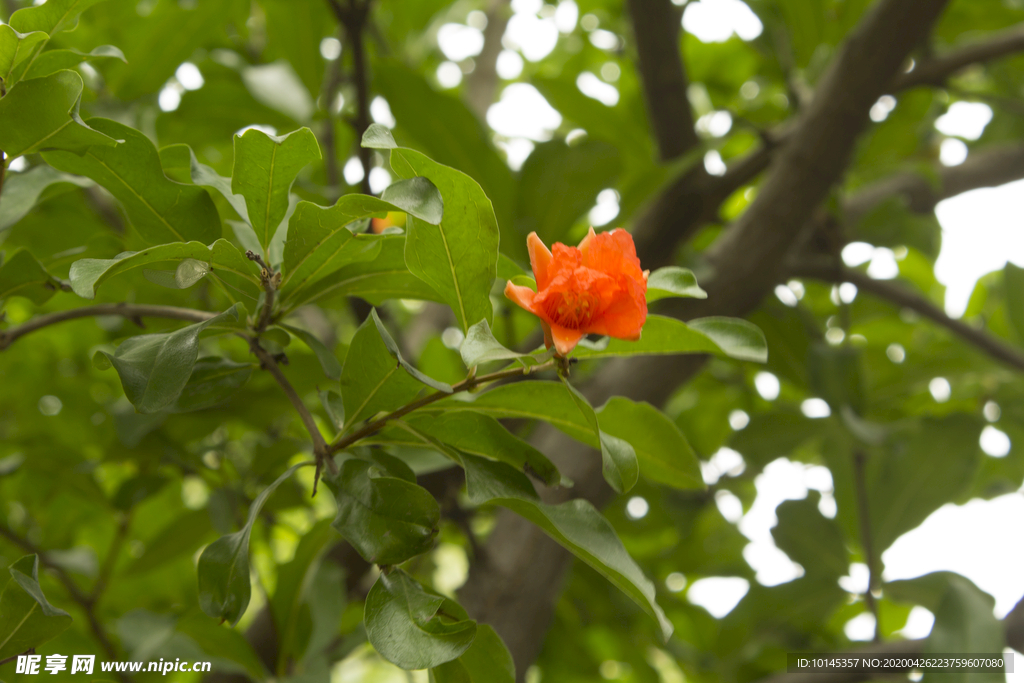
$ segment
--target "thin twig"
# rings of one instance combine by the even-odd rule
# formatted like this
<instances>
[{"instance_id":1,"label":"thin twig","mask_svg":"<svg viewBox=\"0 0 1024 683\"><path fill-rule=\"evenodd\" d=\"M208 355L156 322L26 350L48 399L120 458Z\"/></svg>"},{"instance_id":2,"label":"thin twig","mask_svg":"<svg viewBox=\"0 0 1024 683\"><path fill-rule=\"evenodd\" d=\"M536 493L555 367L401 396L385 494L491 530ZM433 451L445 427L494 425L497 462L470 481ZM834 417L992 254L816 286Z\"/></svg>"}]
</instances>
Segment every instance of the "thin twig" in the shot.
<instances>
[{"instance_id":1,"label":"thin twig","mask_svg":"<svg viewBox=\"0 0 1024 683\"><path fill-rule=\"evenodd\" d=\"M988 40L971 44L922 61L911 71L900 75L893 83L893 91L924 85L941 86L950 77L962 69L971 65L985 63L1012 54L1024 51L1024 22L1003 31L992 33Z\"/></svg>"},{"instance_id":2,"label":"thin twig","mask_svg":"<svg viewBox=\"0 0 1024 683\"><path fill-rule=\"evenodd\" d=\"M850 282L862 290L898 305L912 310L944 327L998 360L1018 370L1024 370L1024 353L995 337L960 320L950 318L944 311L920 294L890 281L876 280L861 271L831 264L806 262L798 264L789 271L792 276L803 276L835 283Z\"/></svg>"},{"instance_id":3,"label":"thin twig","mask_svg":"<svg viewBox=\"0 0 1024 683\"><path fill-rule=\"evenodd\" d=\"M878 575L876 558L874 551L870 520L870 514L865 474L866 455L863 451L858 449L853 453L853 466L861 540L869 573L868 587L864 595L865 601L875 620L873 642L877 643L881 642L881 636L878 604L873 593L877 590Z\"/></svg>"},{"instance_id":4,"label":"thin twig","mask_svg":"<svg viewBox=\"0 0 1024 683\"><path fill-rule=\"evenodd\" d=\"M6 173L6 157L4 151L0 149L0 194L2 194L2 191Z\"/></svg>"},{"instance_id":5,"label":"thin twig","mask_svg":"<svg viewBox=\"0 0 1024 683\"><path fill-rule=\"evenodd\" d=\"M137 322L144 318L151 317L172 319L193 322L205 322L218 314L200 310L169 306L121 303L108 303L89 306L47 314L32 319L20 325L0 332L0 351L4 350L22 336L54 324L80 318L107 315L122 316Z\"/></svg>"},{"instance_id":6,"label":"thin twig","mask_svg":"<svg viewBox=\"0 0 1024 683\"><path fill-rule=\"evenodd\" d=\"M123 515L119 521L115 535L113 540L98 574L97 579L89 596L90 601L92 605L97 604L105 591L108 584L121 549L128 535L131 519L129 515Z\"/></svg>"},{"instance_id":7,"label":"thin twig","mask_svg":"<svg viewBox=\"0 0 1024 683\"><path fill-rule=\"evenodd\" d=\"M535 366L513 368L475 377L470 377L452 386L452 393L439 391L416 400L369 423L347 436L340 437L330 444L327 451L332 454L344 449L364 438L373 434L385 426L388 422L402 417L416 410L459 392L469 390L488 383L504 379L523 375L554 367L555 361L553 359Z\"/></svg>"}]
</instances>

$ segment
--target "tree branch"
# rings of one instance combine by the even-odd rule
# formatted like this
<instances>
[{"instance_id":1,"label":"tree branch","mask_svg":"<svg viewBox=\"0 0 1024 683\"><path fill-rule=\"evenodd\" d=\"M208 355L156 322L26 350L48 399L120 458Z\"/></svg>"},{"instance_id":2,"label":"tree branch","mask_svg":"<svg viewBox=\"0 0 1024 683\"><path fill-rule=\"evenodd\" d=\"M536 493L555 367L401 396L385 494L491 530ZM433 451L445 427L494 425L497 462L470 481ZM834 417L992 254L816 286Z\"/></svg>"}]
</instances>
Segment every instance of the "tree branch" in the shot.
<instances>
[{"instance_id":1,"label":"tree branch","mask_svg":"<svg viewBox=\"0 0 1024 683\"><path fill-rule=\"evenodd\" d=\"M4 350L22 336L54 324L80 318L106 315L126 317L141 325L141 318L153 317L180 320L196 323L205 321L216 316L217 314L199 310L168 306L119 303L110 303L82 307L48 314L36 317L20 325L0 332L0 351Z\"/></svg>"},{"instance_id":2,"label":"tree branch","mask_svg":"<svg viewBox=\"0 0 1024 683\"><path fill-rule=\"evenodd\" d=\"M930 213L940 201L974 189L997 186L1024 178L1024 143L990 148L972 152L964 163L953 167L935 166L934 173L938 182L916 173L901 173L874 183L861 190L845 201L843 207L843 220L848 225L855 225L882 202L893 196L902 196L907 200L909 208L916 213Z\"/></svg>"},{"instance_id":3,"label":"tree branch","mask_svg":"<svg viewBox=\"0 0 1024 683\"><path fill-rule=\"evenodd\" d=\"M465 96L469 107L483 120L489 107L493 102L498 80L496 69L497 58L503 48L501 43L510 17L508 9L509 0L491 0L486 12L487 24L484 30L484 47L475 60L475 67L466 79Z\"/></svg>"},{"instance_id":4,"label":"tree branch","mask_svg":"<svg viewBox=\"0 0 1024 683\"><path fill-rule=\"evenodd\" d=\"M940 308L919 293L890 281L876 280L861 271L828 263L808 261L796 264L790 270L791 275L797 277L807 277L834 283L851 282L860 289L901 307L910 309L944 327L997 360L1015 369L1024 371L1024 352L997 338L960 320L951 318Z\"/></svg>"},{"instance_id":5,"label":"tree branch","mask_svg":"<svg viewBox=\"0 0 1024 683\"><path fill-rule=\"evenodd\" d=\"M340 24L344 27L353 55L353 81L355 85L357 101L356 116L352 122L357 138L357 150L364 172L361 182L361 192L368 195L372 194L369 182L369 176L372 164L372 150L365 148L358 144L371 122L370 110L369 76L365 50L364 33L369 16L371 0L349 0L347 7L343 6L340 0L326 0Z\"/></svg>"},{"instance_id":6,"label":"tree branch","mask_svg":"<svg viewBox=\"0 0 1024 683\"><path fill-rule=\"evenodd\" d=\"M668 161L679 157L698 143L687 93L688 83L680 52L680 13L669 0L627 0L636 39L639 66L648 112L662 161Z\"/></svg>"},{"instance_id":7,"label":"tree branch","mask_svg":"<svg viewBox=\"0 0 1024 683\"><path fill-rule=\"evenodd\" d=\"M985 41L971 44L922 61L911 71L896 78L893 84L893 90L900 90L924 85L942 86L947 79L968 66L984 63L1018 52L1024 51L1024 24L1018 24L1003 31L991 33Z\"/></svg>"}]
</instances>

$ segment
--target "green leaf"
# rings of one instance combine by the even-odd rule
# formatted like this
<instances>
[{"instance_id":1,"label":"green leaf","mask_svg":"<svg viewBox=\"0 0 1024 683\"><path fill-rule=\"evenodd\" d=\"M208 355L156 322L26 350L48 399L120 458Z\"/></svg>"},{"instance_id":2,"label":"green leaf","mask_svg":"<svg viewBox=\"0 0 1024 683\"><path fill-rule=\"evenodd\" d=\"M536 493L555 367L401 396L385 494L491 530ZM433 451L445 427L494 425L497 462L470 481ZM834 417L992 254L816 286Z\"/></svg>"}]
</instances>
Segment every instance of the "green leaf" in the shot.
<instances>
[{"instance_id":1,"label":"green leaf","mask_svg":"<svg viewBox=\"0 0 1024 683\"><path fill-rule=\"evenodd\" d=\"M532 474L549 485L557 485L561 480L561 474L545 455L528 443L512 434L497 420L487 415L465 411L448 411L435 413L418 411L403 418L404 422L416 431L465 452L510 464L520 471ZM410 435L406 430L396 426L389 426L377 437L370 438L366 442L422 446L423 440Z\"/></svg>"},{"instance_id":2,"label":"green leaf","mask_svg":"<svg viewBox=\"0 0 1024 683\"><path fill-rule=\"evenodd\" d=\"M318 392L321 403L328 417L335 428L339 430L343 428L345 421L344 404L340 393L333 390L323 390Z\"/></svg>"},{"instance_id":3,"label":"green leaf","mask_svg":"<svg viewBox=\"0 0 1024 683\"><path fill-rule=\"evenodd\" d=\"M243 135L234 137L234 162L232 170L231 192L244 196L250 222L265 249L267 249L288 211L290 189L298 172L308 164L322 157L316 138L308 128L302 128L283 136L272 136L256 129L247 130Z\"/></svg>"},{"instance_id":4,"label":"green leaf","mask_svg":"<svg viewBox=\"0 0 1024 683\"><path fill-rule=\"evenodd\" d=\"M486 414L498 419L509 418L532 419L546 421L572 437L596 448L599 443L590 424L561 383L543 380L504 384L478 395L471 401L448 399L439 402L435 405L447 411L457 411L464 410Z\"/></svg>"},{"instance_id":5,"label":"green leaf","mask_svg":"<svg viewBox=\"0 0 1024 683\"><path fill-rule=\"evenodd\" d=\"M666 415L648 403L632 401L623 397L612 397L597 412L601 430L611 435L627 441L635 450L641 473L650 480L680 489L705 489L698 458L680 430Z\"/></svg>"},{"instance_id":6,"label":"green leaf","mask_svg":"<svg viewBox=\"0 0 1024 683\"><path fill-rule=\"evenodd\" d=\"M437 502L429 492L415 483L415 474L401 461L384 453L374 453L371 461L353 458L345 461L337 478L327 482L334 489L338 507L338 513L332 525L368 562L384 565L397 564L429 550L438 531L440 509Z\"/></svg>"},{"instance_id":7,"label":"green leaf","mask_svg":"<svg viewBox=\"0 0 1024 683\"><path fill-rule=\"evenodd\" d=\"M210 325L239 319L238 309L234 307L201 323L196 323L171 333L151 334L134 336L124 341L113 354L102 351L118 374L127 397L139 413L154 413L173 404L184 390L198 357L200 333Z\"/></svg>"},{"instance_id":8,"label":"green leaf","mask_svg":"<svg viewBox=\"0 0 1024 683\"><path fill-rule=\"evenodd\" d=\"M79 155L91 147L94 151L115 146L119 140L105 133L102 128L89 127L78 115L84 83L75 71L63 70L46 77L21 82L0 100L0 146L10 158L51 149L69 150Z\"/></svg>"},{"instance_id":9,"label":"green leaf","mask_svg":"<svg viewBox=\"0 0 1024 683\"><path fill-rule=\"evenodd\" d=\"M117 59L125 63L126 59L120 49L112 45L102 45L87 53L82 52L76 49L59 49L42 52L33 62L31 67L24 73L24 78L29 79L42 77L63 69L69 69L85 61L96 59Z\"/></svg>"},{"instance_id":10,"label":"green leaf","mask_svg":"<svg viewBox=\"0 0 1024 683\"><path fill-rule=\"evenodd\" d=\"M246 523L240 531L223 536L205 548L200 557L197 565L199 602L201 609L210 617L221 619L234 626L245 612L251 596L250 571L248 552L249 540L254 522L270 495L299 468L313 463L305 462L291 467L260 493L250 506Z\"/></svg>"},{"instance_id":11,"label":"green leaf","mask_svg":"<svg viewBox=\"0 0 1024 683\"><path fill-rule=\"evenodd\" d=\"M318 522L302 536L291 560L279 567L277 587L270 601L270 606L279 642L278 659L278 670L283 672L288 661L298 661L303 653L305 644L300 634L300 624L303 614L302 608L307 598L317 598L309 595L312 581L317 572L323 550L329 541L335 538L330 521L325 519Z\"/></svg>"},{"instance_id":12,"label":"green leaf","mask_svg":"<svg viewBox=\"0 0 1024 683\"><path fill-rule=\"evenodd\" d=\"M363 134L361 141L361 146L365 148L378 149L393 149L397 148L397 144L389 128L379 123L371 123Z\"/></svg>"},{"instance_id":13,"label":"green leaf","mask_svg":"<svg viewBox=\"0 0 1024 683\"><path fill-rule=\"evenodd\" d=\"M515 683L515 666L510 653L501 639L490 625L479 624L476 636L470 648L457 659L430 670L431 683Z\"/></svg>"},{"instance_id":14,"label":"green leaf","mask_svg":"<svg viewBox=\"0 0 1024 683\"><path fill-rule=\"evenodd\" d=\"M574 356L580 358L599 358L621 356L693 353L709 353L714 355L758 362L764 362L767 358L767 346L762 332L752 324L742 319L715 317L698 319L685 323L673 318L655 315L649 315L642 331L642 338L636 342L613 339L593 345L580 344L574 352Z\"/></svg>"},{"instance_id":15,"label":"green leaf","mask_svg":"<svg viewBox=\"0 0 1024 683\"><path fill-rule=\"evenodd\" d=\"M513 360L527 356L530 354L521 354L506 348L494 337L487 320L482 320L470 327L466 333L464 340L459 350L465 365L470 368L482 363L499 360Z\"/></svg>"},{"instance_id":16,"label":"green leaf","mask_svg":"<svg viewBox=\"0 0 1024 683\"><path fill-rule=\"evenodd\" d=\"M286 58L307 89L314 98L320 95L326 63L320 53L321 40L331 34L335 25L328 3L310 2L295 3L290 0L260 0L266 17L267 48L276 52L265 56L265 61L272 62L278 53Z\"/></svg>"},{"instance_id":17,"label":"green leaf","mask_svg":"<svg viewBox=\"0 0 1024 683\"><path fill-rule=\"evenodd\" d=\"M508 508L535 524L555 540L608 579L658 621L663 637L667 640L674 628L655 601L655 586L645 577L636 562L631 558L609 522L586 500L576 499L557 505L548 505L540 502L528 478L508 465L464 454L467 482L467 492L470 502L475 505L494 502Z\"/></svg>"},{"instance_id":18,"label":"green leaf","mask_svg":"<svg viewBox=\"0 0 1024 683\"><path fill-rule=\"evenodd\" d=\"M431 593L399 568L388 573L382 573L367 596L364 608L364 620L368 639L379 654L392 663L407 670L431 668L460 657L470 647L477 633L477 626L454 601Z\"/></svg>"},{"instance_id":19,"label":"green leaf","mask_svg":"<svg viewBox=\"0 0 1024 683\"><path fill-rule=\"evenodd\" d=\"M399 365L418 381L438 391L446 393L452 393L452 386L429 377L405 360L396 343L382 322L377 314L376 309L371 309L371 316L379 334L391 356L396 359Z\"/></svg>"},{"instance_id":20,"label":"green leaf","mask_svg":"<svg viewBox=\"0 0 1024 683\"><path fill-rule=\"evenodd\" d=\"M194 612L179 620L176 626L177 631L189 637L212 659L230 662L238 665L255 681L264 681L270 679L271 675L256 652L240 631L226 628L209 620L200 614Z\"/></svg>"},{"instance_id":21,"label":"green leaf","mask_svg":"<svg viewBox=\"0 0 1024 683\"><path fill-rule=\"evenodd\" d=\"M1024 340L1024 269L1011 263L1007 262L1004 268L1003 275L1005 289L1007 316L1019 338Z\"/></svg>"},{"instance_id":22,"label":"green leaf","mask_svg":"<svg viewBox=\"0 0 1024 683\"><path fill-rule=\"evenodd\" d=\"M186 412L204 410L223 403L233 396L249 379L255 366L251 363L237 363L226 358L208 357L197 360L186 384L173 407L176 412Z\"/></svg>"},{"instance_id":23,"label":"green leaf","mask_svg":"<svg viewBox=\"0 0 1024 683\"><path fill-rule=\"evenodd\" d=\"M339 380L341 376L342 366L330 349L314 335L309 332L293 326L284 324L278 325L300 339L314 352L326 376L332 380Z\"/></svg>"},{"instance_id":24,"label":"green leaf","mask_svg":"<svg viewBox=\"0 0 1024 683\"><path fill-rule=\"evenodd\" d=\"M935 572L912 579L892 582L885 584L886 596L894 600L921 604L935 615L934 625L923 650L928 654L951 653L1001 653L1006 646L1003 624L993 615L995 600L968 579L952 572ZM992 674L968 672L943 672L942 681L950 680L956 683L979 683L992 679Z\"/></svg>"},{"instance_id":25,"label":"green leaf","mask_svg":"<svg viewBox=\"0 0 1024 683\"><path fill-rule=\"evenodd\" d=\"M299 202L289 222L288 237L284 247L283 276L281 287L283 301L287 302L289 298L339 269L352 263L374 259L379 252L381 238L375 235L355 234L347 227L354 221L394 209L391 205L378 199L361 195L344 195L334 207L325 208L309 202Z\"/></svg>"},{"instance_id":26,"label":"green leaf","mask_svg":"<svg viewBox=\"0 0 1024 683\"><path fill-rule=\"evenodd\" d=\"M58 32L74 30L78 25L78 21L80 14L90 7L104 0L49 0L43 4L21 9L13 13L10 18L10 25L15 29L24 33L31 31L42 31L52 36Z\"/></svg>"},{"instance_id":27,"label":"green leaf","mask_svg":"<svg viewBox=\"0 0 1024 683\"><path fill-rule=\"evenodd\" d=\"M636 452L629 442L601 430L596 412L584 396L563 377L562 381L572 400L599 441L602 458L602 472L605 479L614 490L620 493L630 490L637 482L639 475L639 466Z\"/></svg>"},{"instance_id":28,"label":"green leaf","mask_svg":"<svg viewBox=\"0 0 1024 683\"><path fill-rule=\"evenodd\" d=\"M49 36L45 32L39 31L24 33L19 32L7 24L1 24L0 29L0 77L8 90L13 85L12 72L24 61L34 54L36 47L48 40Z\"/></svg>"},{"instance_id":29,"label":"green leaf","mask_svg":"<svg viewBox=\"0 0 1024 683\"><path fill-rule=\"evenodd\" d=\"M426 176L439 189L448 210L438 227L413 217L408 220L405 256L409 270L436 290L455 313L458 324L464 331L481 319L491 320L494 315L489 293L496 274L499 234L491 203L478 184L469 176L433 161L418 152L400 148L391 151L391 166L400 177Z\"/></svg>"},{"instance_id":30,"label":"green leaf","mask_svg":"<svg viewBox=\"0 0 1024 683\"><path fill-rule=\"evenodd\" d=\"M443 218L443 199L438 189L428 178L420 176L394 182L385 189L381 196L382 200L391 204L398 210L403 211L432 225L439 225Z\"/></svg>"},{"instance_id":31,"label":"green leaf","mask_svg":"<svg viewBox=\"0 0 1024 683\"><path fill-rule=\"evenodd\" d=\"M837 522L822 515L818 508L820 493L812 492L806 499L785 501L776 508L777 524L770 530L777 546L794 561L798 563L812 576L825 576L834 581L847 574L850 562L842 532Z\"/></svg>"},{"instance_id":32,"label":"green leaf","mask_svg":"<svg viewBox=\"0 0 1024 683\"><path fill-rule=\"evenodd\" d=\"M106 119L92 119L88 122L102 133L125 140L115 147L91 147L81 155L63 151L43 154L46 161L60 170L89 177L110 191L123 205L131 223L146 242L153 244L193 240L209 244L221 237L221 225L218 212L209 195L201 188L172 181L164 175L156 148L144 134L128 126Z\"/></svg>"},{"instance_id":33,"label":"green leaf","mask_svg":"<svg viewBox=\"0 0 1024 683\"><path fill-rule=\"evenodd\" d=\"M707 293L698 286L695 276L690 269L674 266L667 266L650 273L647 284L647 294L646 298L648 303L669 297L679 297L703 299L707 298Z\"/></svg>"},{"instance_id":34,"label":"green leaf","mask_svg":"<svg viewBox=\"0 0 1024 683\"><path fill-rule=\"evenodd\" d=\"M396 361L378 330L377 324L373 316L368 316L360 326L352 339L343 369L340 383L347 419L345 429L384 410L392 410L413 399L420 391L423 385L402 369L402 365Z\"/></svg>"},{"instance_id":35,"label":"green leaf","mask_svg":"<svg viewBox=\"0 0 1024 683\"><path fill-rule=\"evenodd\" d=\"M254 271L256 267L242 256L236 247L226 240L220 238L210 248L199 242L177 242L151 247L139 252L124 252L113 259L81 259L72 264L69 275L73 292L86 299L93 299L98 288L109 279L137 268L164 263L180 264L190 259L209 264L215 274L234 276L251 284L250 293L255 293L260 286Z\"/></svg>"},{"instance_id":36,"label":"green leaf","mask_svg":"<svg viewBox=\"0 0 1024 683\"><path fill-rule=\"evenodd\" d=\"M37 305L44 303L52 297L60 287L60 283L51 276L42 265L28 250L18 249L7 260L0 263L0 301L12 296L19 296L27 298Z\"/></svg>"},{"instance_id":37,"label":"green leaf","mask_svg":"<svg viewBox=\"0 0 1024 683\"><path fill-rule=\"evenodd\" d=\"M0 593L0 661L22 654L45 643L60 634L71 625L72 619L69 614L52 606L45 597L38 583L38 555L27 555L13 563L8 570L9 577Z\"/></svg>"},{"instance_id":38,"label":"green leaf","mask_svg":"<svg viewBox=\"0 0 1024 683\"><path fill-rule=\"evenodd\" d=\"M427 284L412 274L406 266L404 253L406 239L404 235L380 235L379 239L381 246L380 253L373 261L358 263L346 266L309 286L294 290L287 300L288 307L293 309L330 294L337 296L343 295L358 296L375 305L389 299L416 299L442 302L440 296Z\"/></svg>"},{"instance_id":39,"label":"green leaf","mask_svg":"<svg viewBox=\"0 0 1024 683\"><path fill-rule=\"evenodd\" d=\"M26 216L37 203L58 193L63 190L69 190L75 187L88 187L93 185L92 180L62 173L46 165L39 165L21 173L10 173L6 176L3 187L3 193L0 197L0 232L10 227Z\"/></svg>"}]
</instances>

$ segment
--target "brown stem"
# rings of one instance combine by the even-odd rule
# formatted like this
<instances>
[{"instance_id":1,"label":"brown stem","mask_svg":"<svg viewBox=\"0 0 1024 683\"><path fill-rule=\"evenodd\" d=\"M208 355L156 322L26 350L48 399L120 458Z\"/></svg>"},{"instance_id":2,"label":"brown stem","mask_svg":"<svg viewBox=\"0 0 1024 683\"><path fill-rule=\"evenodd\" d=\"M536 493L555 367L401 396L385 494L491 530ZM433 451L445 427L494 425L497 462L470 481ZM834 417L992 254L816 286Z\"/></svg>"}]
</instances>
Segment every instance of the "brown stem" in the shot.
<instances>
[{"instance_id":1,"label":"brown stem","mask_svg":"<svg viewBox=\"0 0 1024 683\"><path fill-rule=\"evenodd\" d=\"M47 314L32 319L18 326L0 332L0 351L4 350L22 336L51 325L79 318L109 315L121 316L134 320L150 317L172 319L193 322L203 322L217 315L206 311L169 306L117 303L109 304L100 304Z\"/></svg>"},{"instance_id":2,"label":"brown stem","mask_svg":"<svg viewBox=\"0 0 1024 683\"><path fill-rule=\"evenodd\" d=\"M356 115L352 123L359 141L371 123L370 110L369 78L364 39L364 33L369 15L371 0L350 0L347 7L342 6L340 0L328 0L329 5L339 22L344 28L353 53L353 80L356 90L357 104ZM372 150L358 145L358 153L364 172L360 190L365 194L371 194L369 179L372 162Z\"/></svg>"},{"instance_id":3,"label":"brown stem","mask_svg":"<svg viewBox=\"0 0 1024 683\"><path fill-rule=\"evenodd\" d=\"M119 554L127 537L131 521L130 515L123 515L119 521L115 536L108 551L95 583L89 597L90 602L94 605L99 601L108 584Z\"/></svg>"},{"instance_id":4,"label":"brown stem","mask_svg":"<svg viewBox=\"0 0 1024 683\"><path fill-rule=\"evenodd\" d=\"M893 90L899 90L924 85L942 86L948 78L965 67L990 61L1018 52L1024 51L1024 22L1000 32L992 32L988 40L971 44L921 61L913 70L896 78L893 84Z\"/></svg>"},{"instance_id":5,"label":"brown stem","mask_svg":"<svg viewBox=\"0 0 1024 683\"><path fill-rule=\"evenodd\" d=\"M318 428L312 415L303 402L288 379L281 370L277 361L273 355L259 345L254 338L250 343L250 347L253 353L261 361L261 368L268 371L278 383L298 413L313 443L314 451L318 460L326 455L328 451L327 443Z\"/></svg>"},{"instance_id":6,"label":"brown stem","mask_svg":"<svg viewBox=\"0 0 1024 683\"><path fill-rule=\"evenodd\" d=\"M332 454L337 452L380 430L390 421L400 418L416 410L459 392L469 390L488 383L508 378L515 377L554 367L554 359L536 366L513 368L475 377L470 377L452 386L452 393L438 391L416 400L378 419L368 423L358 430L344 437L340 437L330 444L327 451Z\"/></svg>"},{"instance_id":7,"label":"brown stem","mask_svg":"<svg viewBox=\"0 0 1024 683\"><path fill-rule=\"evenodd\" d=\"M858 449L853 453L853 466L861 540L869 573L868 588L864 595L865 601L875 620L873 642L881 643L881 630L878 605L874 593L878 588L878 569L874 550L871 530L869 502L865 475L866 455L863 451Z\"/></svg>"}]
</instances>

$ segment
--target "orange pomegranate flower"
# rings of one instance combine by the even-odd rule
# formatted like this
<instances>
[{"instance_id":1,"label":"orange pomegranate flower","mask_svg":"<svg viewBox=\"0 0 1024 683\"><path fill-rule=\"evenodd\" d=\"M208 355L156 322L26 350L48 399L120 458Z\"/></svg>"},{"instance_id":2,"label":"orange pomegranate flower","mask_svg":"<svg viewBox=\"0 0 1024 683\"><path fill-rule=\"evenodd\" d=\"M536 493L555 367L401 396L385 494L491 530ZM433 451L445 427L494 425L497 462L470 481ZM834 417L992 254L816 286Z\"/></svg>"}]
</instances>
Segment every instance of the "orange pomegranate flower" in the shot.
<instances>
[{"instance_id":1,"label":"orange pomegranate flower","mask_svg":"<svg viewBox=\"0 0 1024 683\"><path fill-rule=\"evenodd\" d=\"M586 334L594 333L634 341L639 340L647 314L646 296L648 271L642 271L631 235L621 228L598 234L591 228L578 247L570 247L556 242L550 252L535 232L528 235L527 244L538 291L508 282L504 291L508 299L541 318L547 348L555 347L557 354L566 357Z\"/></svg>"}]
</instances>

